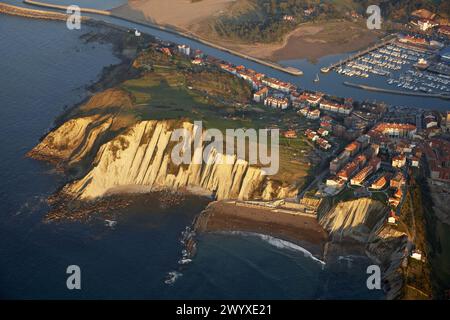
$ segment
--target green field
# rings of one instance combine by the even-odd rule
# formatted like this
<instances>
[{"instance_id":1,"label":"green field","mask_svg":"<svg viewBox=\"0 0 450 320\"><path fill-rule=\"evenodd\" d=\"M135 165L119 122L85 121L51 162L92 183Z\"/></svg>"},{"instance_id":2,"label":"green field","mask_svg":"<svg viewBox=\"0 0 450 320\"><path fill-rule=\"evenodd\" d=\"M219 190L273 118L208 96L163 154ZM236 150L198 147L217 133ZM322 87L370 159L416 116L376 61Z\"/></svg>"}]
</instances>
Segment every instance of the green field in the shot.
<instances>
[{"instance_id":1,"label":"green field","mask_svg":"<svg viewBox=\"0 0 450 320\"><path fill-rule=\"evenodd\" d=\"M296 127L299 137L292 139L282 138L282 132L303 121L293 110L280 111L260 105L251 104L252 91L248 83L219 69L215 65L195 66L188 60L179 56L169 56L150 48L143 52L133 63L133 67L139 71L138 75L121 83L117 87L98 93L86 103L70 112L70 117L80 117L98 115L101 120L110 117L114 120L108 137L112 137L122 132L138 121L149 120L166 120L201 121L204 129L213 128L218 129L224 133L226 129L251 129L276 128L280 129L280 169L276 175L270 178L291 184L302 185L306 176L310 174L311 167L308 156L312 148L301 134L301 128Z\"/></svg>"}]
</instances>

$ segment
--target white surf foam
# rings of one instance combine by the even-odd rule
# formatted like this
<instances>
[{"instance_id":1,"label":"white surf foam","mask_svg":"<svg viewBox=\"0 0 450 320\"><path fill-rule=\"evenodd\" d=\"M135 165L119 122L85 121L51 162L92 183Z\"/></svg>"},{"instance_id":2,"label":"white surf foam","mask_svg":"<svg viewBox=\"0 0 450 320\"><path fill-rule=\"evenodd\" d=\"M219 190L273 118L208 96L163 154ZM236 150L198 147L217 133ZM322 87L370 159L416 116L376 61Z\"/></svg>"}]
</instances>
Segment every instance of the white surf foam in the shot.
<instances>
[{"instance_id":1,"label":"white surf foam","mask_svg":"<svg viewBox=\"0 0 450 320\"><path fill-rule=\"evenodd\" d=\"M311 259L315 261L325 267L325 262L317 258L310 252L304 248L294 243L277 238L267 235L251 232L234 231L224 232L224 233L245 236L250 236L257 237L266 242L277 248L282 249L286 249L294 251L303 252L304 256Z\"/></svg>"},{"instance_id":2,"label":"white surf foam","mask_svg":"<svg viewBox=\"0 0 450 320\"><path fill-rule=\"evenodd\" d=\"M164 282L169 285L173 284L178 278L182 276L182 273L175 271L171 271L170 273L169 271L166 277L166 280Z\"/></svg>"}]
</instances>

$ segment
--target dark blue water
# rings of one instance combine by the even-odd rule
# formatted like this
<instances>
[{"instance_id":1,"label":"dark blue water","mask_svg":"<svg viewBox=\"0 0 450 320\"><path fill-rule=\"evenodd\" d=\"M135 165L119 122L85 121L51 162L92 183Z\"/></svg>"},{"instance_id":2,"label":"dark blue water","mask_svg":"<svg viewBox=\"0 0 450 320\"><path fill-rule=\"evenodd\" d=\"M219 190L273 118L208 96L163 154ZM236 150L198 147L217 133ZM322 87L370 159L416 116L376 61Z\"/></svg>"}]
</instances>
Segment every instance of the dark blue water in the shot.
<instances>
[{"instance_id":1,"label":"dark blue water","mask_svg":"<svg viewBox=\"0 0 450 320\"><path fill-rule=\"evenodd\" d=\"M64 177L52 172L52 166L23 157L52 125L54 118L62 112L65 106L71 106L86 97L85 85L98 79L102 68L118 61L112 54L110 45L84 44L79 40L80 33L91 30L84 26L81 32L67 30L64 23L0 16L0 258L0 298L292 298L324 299L329 298L381 298L380 293L368 291L365 286L367 260L358 258L351 264L344 262L323 268L321 264L297 250L277 247L255 236L220 234L210 234L199 237L198 254L192 263L181 269L177 262L181 256L182 245L179 240L181 232L206 205L206 199L188 198L179 205L169 208L160 205L158 198L148 196L143 204L139 202L127 210L113 211L119 224L113 229L97 223L78 224L74 223L48 224L41 222L48 209L45 199L64 184ZM66 267L72 264L80 265L82 272L82 291L70 291L66 289ZM173 285L164 284L164 279L169 271L176 271L182 274Z\"/></svg>"}]
</instances>

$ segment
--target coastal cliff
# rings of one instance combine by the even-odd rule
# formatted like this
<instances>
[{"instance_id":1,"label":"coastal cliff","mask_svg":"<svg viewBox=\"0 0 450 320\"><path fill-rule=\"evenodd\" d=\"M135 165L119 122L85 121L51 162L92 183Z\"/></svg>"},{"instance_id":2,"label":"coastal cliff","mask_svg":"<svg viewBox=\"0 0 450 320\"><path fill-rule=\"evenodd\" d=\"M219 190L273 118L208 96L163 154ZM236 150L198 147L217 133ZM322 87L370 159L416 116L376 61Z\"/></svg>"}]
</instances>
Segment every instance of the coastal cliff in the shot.
<instances>
[{"instance_id":1,"label":"coastal cliff","mask_svg":"<svg viewBox=\"0 0 450 320\"><path fill-rule=\"evenodd\" d=\"M378 201L368 198L362 198L354 200L338 203L327 213L319 219L319 223L329 232L331 240L328 246L328 254L327 259L336 256L349 254L349 248L367 256L376 264L380 267L382 273L383 289L386 294L386 299L398 299L401 295L403 284L403 276L401 270L401 264L406 255L405 249L408 242L408 238L406 234L385 223L388 211L388 208Z\"/></svg>"},{"instance_id":2,"label":"coastal cliff","mask_svg":"<svg viewBox=\"0 0 450 320\"><path fill-rule=\"evenodd\" d=\"M362 198L360 199L338 203L319 220L320 224L329 232L333 240L339 241L349 239L355 240L362 243L367 242L370 235L379 225L383 223L387 212L385 206L380 202L366 198Z\"/></svg>"},{"instance_id":3,"label":"coastal cliff","mask_svg":"<svg viewBox=\"0 0 450 320\"><path fill-rule=\"evenodd\" d=\"M147 121L140 121L112 139L101 145L88 172L80 179L69 184L63 188L63 193L79 200L91 200L114 193L142 192L164 189L176 190L181 189L206 191L210 194L214 193L217 199L261 199L268 200L296 195L297 189L293 186L285 185L278 181L272 181L264 175L261 169L233 155L220 154L215 148L210 148L209 157L223 159L222 163L183 164L175 165L171 159L172 148L175 144L170 138L175 128L183 128L193 133L194 127L193 123L173 120ZM94 116L71 119L49 134L30 153L34 158L61 161L71 166L88 156L99 137L107 133L112 121L109 117L105 119ZM203 153L206 144L193 152Z\"/></svg>"}]
</instances>

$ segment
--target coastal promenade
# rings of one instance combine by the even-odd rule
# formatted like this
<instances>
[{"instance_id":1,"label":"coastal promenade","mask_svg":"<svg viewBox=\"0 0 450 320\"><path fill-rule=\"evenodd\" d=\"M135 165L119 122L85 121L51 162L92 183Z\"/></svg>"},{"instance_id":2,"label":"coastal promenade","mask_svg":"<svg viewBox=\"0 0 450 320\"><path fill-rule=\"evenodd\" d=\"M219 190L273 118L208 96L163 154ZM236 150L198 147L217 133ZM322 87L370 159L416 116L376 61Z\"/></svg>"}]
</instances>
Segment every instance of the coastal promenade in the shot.
<instances>
[{"instance_id":1,"label":"coastal promenade","mask_svg":"<svg viewBox=\"0 0 450 320\"><path fill-rule=\"evenodd\" d=\"M273 62L259 59L234 50L223 47L202 38L192 33L182 31L151 23L147 21L134 20L127 17L115 14L109 11L84 8L80 8L80 12L97 14L111 17L139 25L156 29L190 39L211 47L260 64L295 76L299 76L304 75L302 71L296 68L290 67L285 67ZM50 4L31 0L23 0L25 4L47 8L67 11L68 6Z\"/></svg>"}]
</instances>

